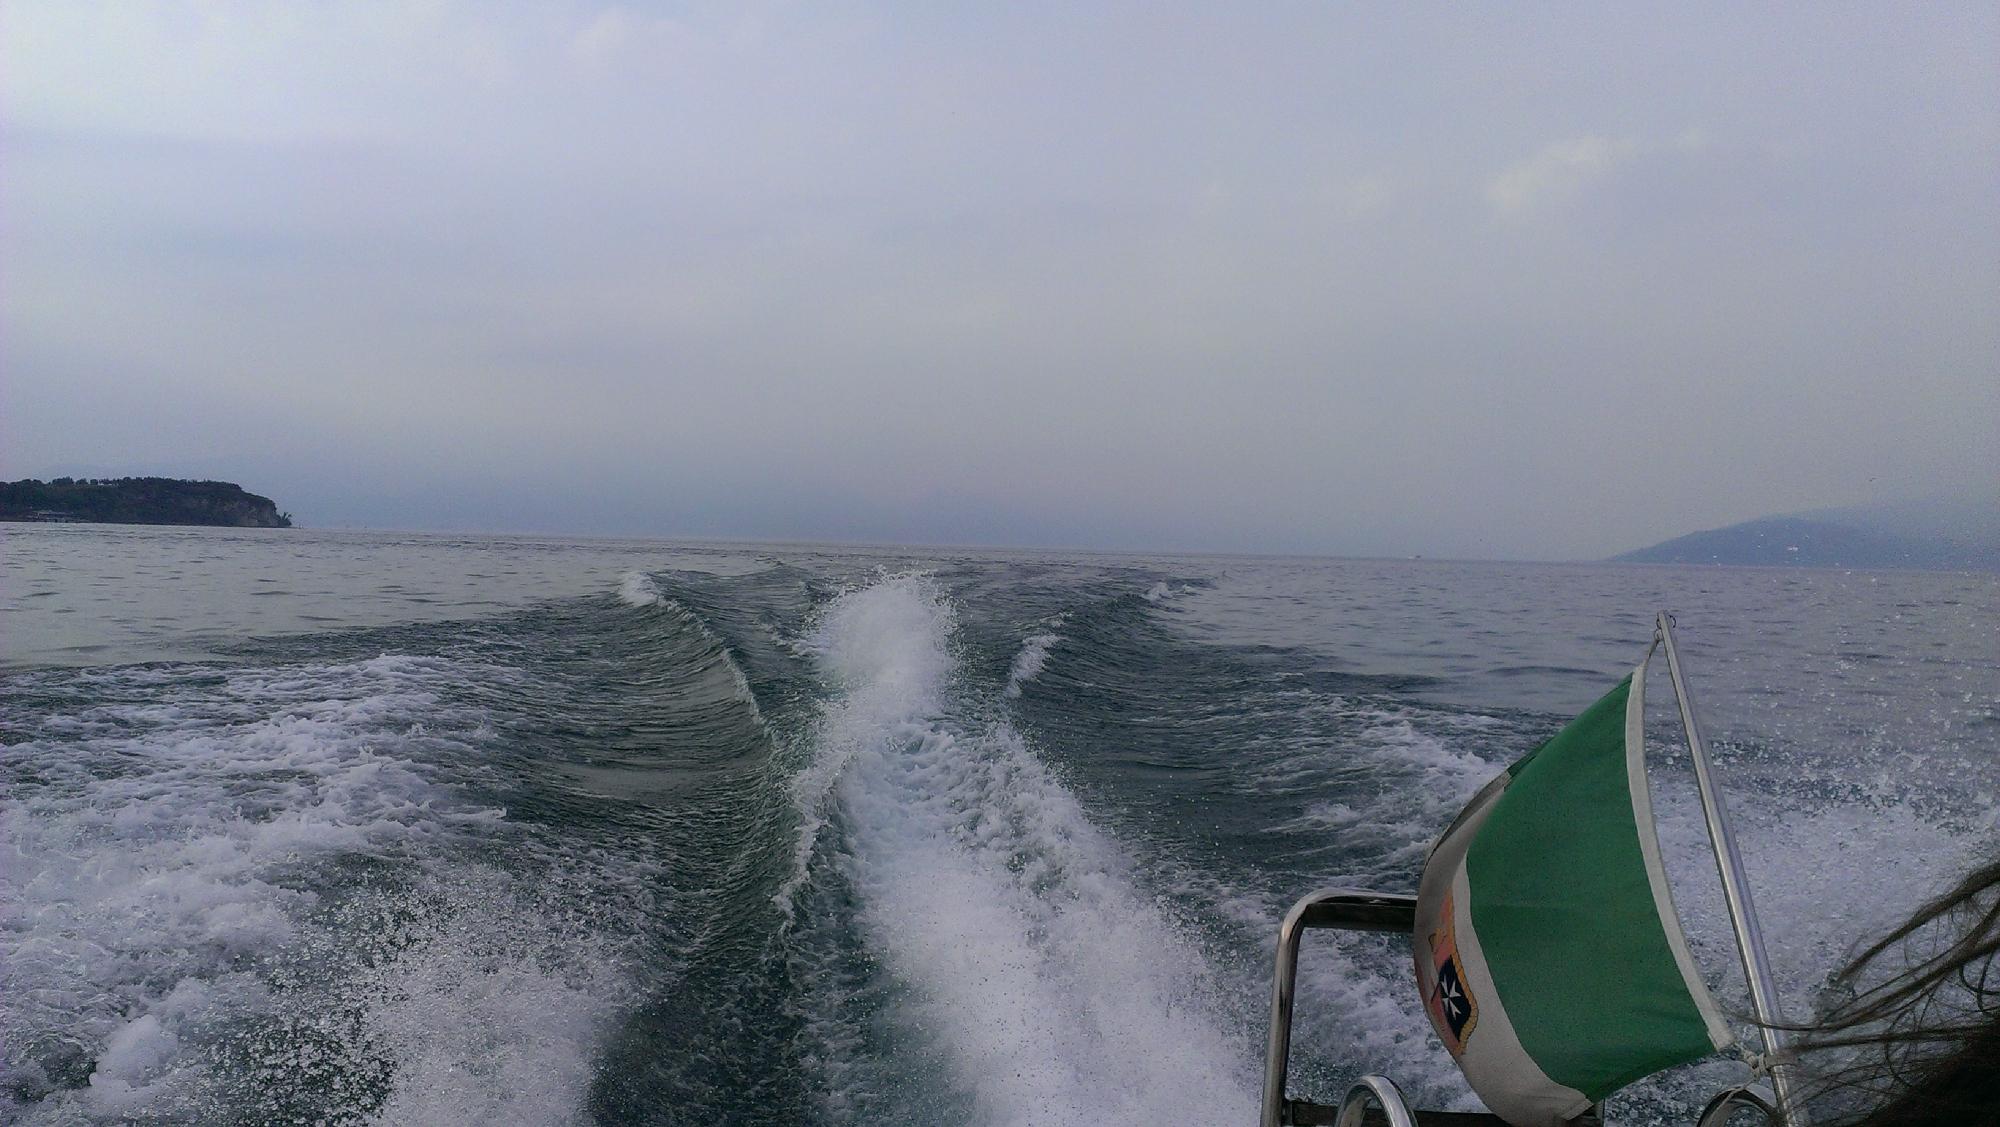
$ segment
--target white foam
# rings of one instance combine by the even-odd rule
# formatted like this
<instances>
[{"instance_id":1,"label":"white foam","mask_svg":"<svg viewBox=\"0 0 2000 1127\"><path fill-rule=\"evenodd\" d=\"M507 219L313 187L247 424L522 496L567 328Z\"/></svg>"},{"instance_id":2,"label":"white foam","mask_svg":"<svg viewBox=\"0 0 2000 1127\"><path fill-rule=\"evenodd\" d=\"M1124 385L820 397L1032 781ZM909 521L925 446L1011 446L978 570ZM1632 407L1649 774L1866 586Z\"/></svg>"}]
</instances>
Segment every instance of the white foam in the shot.
<instances>
[{"instance_id":1,"label":"white foam","mask_svg":"<svg viewBox=\"0 0 2000 1127\"><path fill-rule=\"evenodd\" d=\"M1911 800L1840 802L1806 809L1785 794L1769 795L1731 786L1726 766L1717 770L1764 930L1781 997L1794 1018L1803 1019L1831 973L1864 942L1891 930L1924 900L1944 888L1976 863L1992 835L1992 825L1951 828L1926 815ZM1680 910L1701 965L1719 976L1728 995L1742 997L1742 981L1703 816L1690 774L1683 769L1652 770L1660 837Z\"/></svg>"},{"instance_id":2,"label":"white foam","mask_svg":"<svg viewBox=\"0 0 2000 1127\"><path fill-rule=\"evenodd\" d=\"M1004 692L1008 698L1020 697L1023 685L1038 676L1045 666L1051 649L1061 641L1060 635L1053 632L1041 632L1025 638L1011 665Z\"/></svg>"},{"instance_id":3,"label":"white foam","mask_svg":"<svg viewBox=\"0 0 2000 1127\"><path fill-rule=\"evenodd\" d=\"M664 600L662 594L651 577L644 572L633 570L622 573L618 593L619 599L627 605L639 607L660 605Z\"/></svg>"},{"instance_id":4,"label":"white foam","mask_svg":"<svg viewBox=\"0 0 2000 1127\"><path fill-rule=\"evenodd\" d=\"M856 754L871 747L885 730L927 718L941 707L937 697L950 662L943 656L951 620L934 585L920 574L904 574L849 593L833 601L820 615L816 630L801 643L802 652L818 658L843 695L819 723L812 760L791 782L801 822L793 875L775 895L780 907L789 914L797 887L808 878L810 860L828 820L833 789Z\"/></svg>"},{"instance_id":5,"label":"white foam","mask_svg":"<svg viewBox=\"0 0 2000 1127\"><path fill-rule=\"evenodd\" d=\"M1254 1112L1254 1066L1217 1014L1204 961L1151 899L1136 891L1130 859L1088 820L1078 803L1005 723L956 726L949 703L953 611L938 586L921 576L896 576L834 601L814 638L823 669L842 694L824 714L817 759L800 787L802 800L831 799L842 813L865 937L913 992L903 1019L939 1046L953 1066L952 1085L970 1095L983 1123L1015 1124L1126 1120L1167 1124L1247 1121Z\"/></svg>"},{"instance_id":6,"label":"white foam","mask_svg":"<svg viewBox=\"0 0 2000 1127\"><path fill-rule=\"evenodd\" d=\"M468 803L433 777L433 755L472 760L486 720L476 711L443 703L442 686L471 677L507 678L506 669L394 655L355 663L295 667L92 671L94 704L38 725L37 737L0 747L0 771L15 782L0 802L0 840L11 855L0 875L0 958L10 982L0 1017L0 1042L56 1047L16 1066L31 1101L11 1109L24 1122L203 1118L245 1096L243 1069L270 1066L281 1087L327 1037L351 1054L386 1053L394 1071L384 1116L400 1124L512 1119L558 1122L582 1105L595 1029L608 1014L607 962L587 943L566 944L559 960L546 948L561 928L491 869L437 860L437 846L505 831L502 812ZM381 940L374 930L323 919L326 897L315 867L356 855L430 869L436 925L358 962L355 952ZM348 966L352 972L310 988L270 989L273 968ZM355 1089L325 1095L366 1109L381 1093ZM311 1037L272 1038L256 1029L308 1027Z\"/></svg>"},{"instance_id":7,"label":"white foam","mask_svg":"<svg viewBox=\"0 0 2000 1127\"><path fill-rule=\"evenodd\" d=\"M142 1109L149 1093L148 1076L158 1073L179 1047L178 1037L164 1027L158 1014L146 1013L115 1029L106 1040L90 1080L92 1100L100 1108L122 1113Z\"/></svg>"},{"instance_id":8,"label":"white foam","mask_svg":"<svg viewBox=\"0 0 2000 1127\"><path fill-rule=\"evenodd\" d=\"M456 1124L482 1122L588 1123L584 1099L593 1076L598 1043L623 989L604 944L580 921L525 899L505 874L489 869L452 872L448 883L427 890L427 910L417 926L366 970L339 984L339 995L361 1012L365 1040L396 1062L393 1086L373 1119L382 1124Z\"/></svg>"},{"instance_id":9,"label":"white foam","mask_svg":"<svg viewBox=\"0 0 2000 1127\"><path fill-rule=\"evenodd\" d=\"M1254 790L1307 795L1330 788L1344 795L1340 802L1311 801L1290 818L1273 820L1266 832L1294 837L1306 833L1323 851L1340 855L1345 871L1328 875L1344 884L1399 889L1412 883L1433 838L1504 764L1505 746L1493 747L1489 718L1426 714L1415 710L1293 688L1247 703L1249 722L1303 726L1310 734L1292 740L1268 759L1244 766L1244 782Z\"/></svg>"}]
</instances>

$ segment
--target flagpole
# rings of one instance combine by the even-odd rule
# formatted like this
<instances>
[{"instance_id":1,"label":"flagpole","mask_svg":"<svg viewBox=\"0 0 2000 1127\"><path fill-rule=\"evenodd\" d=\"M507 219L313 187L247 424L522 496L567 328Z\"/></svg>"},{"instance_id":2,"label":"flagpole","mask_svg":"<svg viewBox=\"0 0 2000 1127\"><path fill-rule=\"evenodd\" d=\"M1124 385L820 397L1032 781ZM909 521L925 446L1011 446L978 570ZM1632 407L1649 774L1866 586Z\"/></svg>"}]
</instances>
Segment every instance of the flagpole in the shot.
<instances>
[{"instance_id":1,"label":"flagpole","mask_svg":"<svg viewBox=\"0 0 2000 1127\"><path fill-rule=\"evenodd\" d=\"M1722 797L1714 781L1706 746L1677 654L1671 616L1662 610L1656 618L1656 633L1663 645L1723 890L1747 980L1781 1121L1791 1127L1808 1127L1804 1111L1797 1101L1792 1081L1792 1065L1784 1058L1785 1038L1777 1025L1784 1020L1777 1001L1763 937L1741 858L1727 819Z\"/></svg>"}]
</instances>

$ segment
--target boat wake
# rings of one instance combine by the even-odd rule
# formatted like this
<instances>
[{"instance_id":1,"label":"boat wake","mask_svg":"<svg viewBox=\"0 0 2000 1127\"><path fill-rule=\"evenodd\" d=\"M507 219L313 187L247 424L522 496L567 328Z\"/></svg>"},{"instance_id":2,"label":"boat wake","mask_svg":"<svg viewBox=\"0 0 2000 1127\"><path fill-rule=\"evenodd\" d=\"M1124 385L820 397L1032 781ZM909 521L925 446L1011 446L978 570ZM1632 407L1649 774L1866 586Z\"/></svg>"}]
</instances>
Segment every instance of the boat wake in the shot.
<instances>
[{"instance_id":1,"label":"boat wake","mask_svg":"<svg viewBox=\"0 0 2000 1127\"><path fill-rule=\"evenodd\" d=\"M226 660L9 670L0 699L0 1121L33 1124L324 1120L346 1123L812 1122L833 1125L1248 1122L1254 1116L1276 920L1300 893L1333 884L1408 891L1430 840L1480 785L1560 725L1559 709L1441 700L1445 665L1275 644L1301 607L1335 597L1269 570L1222 616L1202 567L940 563L929 573L869 553L711 570L666 566L646 551L593 571L589 591L499 612L468 602L460 620L357 624L232 642ZM1744 738L1721 764L1783 994L1799 1015L1857 939L1879 933L1991 845L1992 727L1981 697L1891 695L1922 724L1878 721L1876 697L1808 695L1815 682L1785 676L1719 696ZM1327 1101L1363 1070L1393 1074L1422 1105L1470 1110L1477 1104L1428 1030L1401 938L1315 934L1302 951L1291 1090ZM1742 995L1698 804L1662 711L1652 770L1663 850L1697 960L1724 998ZM1642 1082L1617 1098L1620 1121L1683 1122L1738 1065L1720 1059ZM1466 692L1494 701L1584 678L1557 670Z\"/></svg>"},{"instance_id":2,"label":"boat wake","mask_svg":"<svg viewBox=\"0 0 2000 1127\"><path fill-rule=\"evenodd\" d=\"M899 575L841 596L825 608L811 645L835 694L818 728L816 757L798 788L806 834L800 852L812 865L837 867L858 900L857 922L864 941L905 985L890 1020L931 1040L949 1066L950 1084L987 1123L1052 1123L1112 1119L1165 1123L1245 1122L1254 1112L1252 1068L1245 1047L1228 1033L1203 956L1172 919L1141 891L1132 860L1088 819L1078 803L1005 719L956 697L952 607L941 587L922 575ZM832 850L816 837L830 826L839 832Z\"/></svg>"}]
</instances>

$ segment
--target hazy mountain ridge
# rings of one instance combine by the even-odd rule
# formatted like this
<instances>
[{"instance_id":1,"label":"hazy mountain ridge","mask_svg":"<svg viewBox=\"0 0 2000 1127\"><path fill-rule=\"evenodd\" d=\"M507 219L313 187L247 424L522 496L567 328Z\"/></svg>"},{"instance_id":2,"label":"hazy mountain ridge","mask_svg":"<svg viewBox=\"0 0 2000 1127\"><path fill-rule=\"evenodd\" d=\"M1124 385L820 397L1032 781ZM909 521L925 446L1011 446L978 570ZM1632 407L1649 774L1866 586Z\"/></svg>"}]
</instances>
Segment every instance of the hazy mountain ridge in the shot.
<instances>
[{"instance_id":1,"label":"hazy mountain ridge","mask_svg":"<svg viewBox=\"0 0 2000 1127\"><path fill-rule=\"evenodd\" d=\"M1812 511L1761 518L1717 529L1695 532L1613 557L1616 562L1958 570L2000 570L2000 502L1986 504L1928 501Z\"/></svg>"}]
</instances>

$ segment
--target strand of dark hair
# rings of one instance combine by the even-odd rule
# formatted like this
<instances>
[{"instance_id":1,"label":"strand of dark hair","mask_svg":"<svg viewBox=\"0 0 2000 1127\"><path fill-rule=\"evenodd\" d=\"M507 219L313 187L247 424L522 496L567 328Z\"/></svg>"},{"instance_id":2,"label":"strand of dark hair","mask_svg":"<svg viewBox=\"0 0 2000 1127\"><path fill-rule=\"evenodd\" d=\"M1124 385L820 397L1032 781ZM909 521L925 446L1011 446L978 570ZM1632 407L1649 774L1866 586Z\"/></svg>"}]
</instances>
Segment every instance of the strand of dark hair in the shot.
<instances>
[{"instance_id":1,"label":"strand of dark hair","mask_svg":"<svg viewBox=\"0 0 2000 1127\"><path fill-rule=\"evenodd\" d=\"M1801 1026L1800 1052L1808 1057L1840 1056L1844 1062L1819 1076L1811 1093L1814 1104L1851 1109L1843 1120L1857 1127L1914 1127L1919 1124L2000 1126L2000 983L1993 979L1995 955L2000 952L2000 861L1974 870L1948 891L1923 905L1905 922L1851 959L1833 978L1834 987L1852 992L1809 1026ZM1907 959L1907 963L1865 988L1862 980L1879 975L1892 953ZM1933 926L1951 930L1931 938Z\"/></svg>"}]
</instances>

